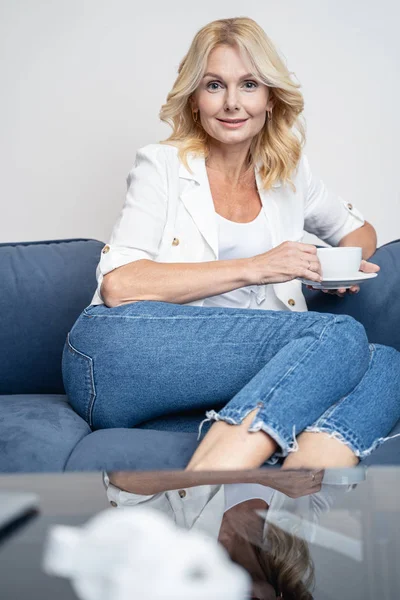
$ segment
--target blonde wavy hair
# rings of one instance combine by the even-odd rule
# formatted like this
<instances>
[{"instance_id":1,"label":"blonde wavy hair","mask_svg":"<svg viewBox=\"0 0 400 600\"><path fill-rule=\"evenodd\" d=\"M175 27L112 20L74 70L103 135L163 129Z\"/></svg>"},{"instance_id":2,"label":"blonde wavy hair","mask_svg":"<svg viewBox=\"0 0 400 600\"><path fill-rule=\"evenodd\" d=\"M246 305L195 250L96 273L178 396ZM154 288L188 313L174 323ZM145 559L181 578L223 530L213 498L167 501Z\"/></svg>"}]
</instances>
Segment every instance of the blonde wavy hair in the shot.
<instances>
[{"instance_id":1,"label":"blonde wavy hair","mask_svg":"<svg viewBox=\"0 0 400 600\"><path fill-rule=\"evenodd\" d=\"M253 556L253 560L257 562L260 567L265 581L273 587L277 596L285 600L313 600L313 591L315 587L315 566L307 542L301 538L297 536L295 532L287 532L269 521L265 537L261 540L259 536L259 527L256 522L264 524L264 518L258 515L256 519L246 522L244 531L242 526L239 531L235 528L239 544L240 538L248 542L249 551Z\"/></svg>"},{"instance_id":2,"label":"blonde wavy hair","mask_svg":"<svg viewBox=\"0 0 400 600\"><path fill-rule=\"evenodd\" d=\"M273 44L264 31L253 19L245 17L238 17L212 21L197 32L187 53L181 61L178 68L178 76L159 113L160 119L170 125L173 131L169 138L158 143L177 145L179 158L188 170L187 153L193 153L208 158L210 150L210 141L209 136L200 123L194 121L189 101L190 96L194 93L206 71L209 54L216 46L225 45L239 48L243 56L247 56L250 60L253 76L269 87L269 92L273 101L273 120L266 121L261 131L252 139L247 162L250 170L261 160L261 165L259 173L263 189L268 190L277 181L287 182L295 190L291 175L296 168L305 142L305 126L300 117L304 107L303 97L299 90L300 85L291 80L291 75Z\"/></svg>"},{"instance_id":3,"label":"blonde wavy hair","mask_svg":"<svg viewBox=\"0 0 400 600\"><path fill-rule=\"evenodd\" d=\"M311 592L315 585L315 569L308 545L304 540L293 534L288 533L269 522L267 536L262 546L268 546L266 550L252 543L253 549L267 581L281 594L284 600L312 600L313 596Z\"/></svg>"}]
</instances>

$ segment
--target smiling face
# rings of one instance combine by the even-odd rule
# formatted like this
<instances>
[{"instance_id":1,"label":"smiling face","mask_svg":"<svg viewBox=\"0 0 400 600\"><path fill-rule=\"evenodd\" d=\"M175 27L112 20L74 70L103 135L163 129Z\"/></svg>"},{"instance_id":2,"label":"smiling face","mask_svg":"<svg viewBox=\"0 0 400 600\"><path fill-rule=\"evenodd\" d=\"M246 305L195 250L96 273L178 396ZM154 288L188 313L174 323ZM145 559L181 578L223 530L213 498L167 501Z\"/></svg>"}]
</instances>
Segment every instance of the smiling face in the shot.
<instances>
[{"instance_id":1,"label":"smiling face","mask_svg":"<svg viewBox=\"0 0 400 600\"><path fill-rule=\"evenodd\" d=\"M206 72L212 74L203 77L191 100L192 110L197 111L201 125L211 138L223 144L232 145L250 146L251 140L264 126L266 119L266 112L272 109L273 103L267 86L260 82L250 74L250 63L241 57L239 49L224 44L213 49L209 55ZM219 119L246 119L244 123L238 127L225 126Z\"/></svg>"}]
</instances>

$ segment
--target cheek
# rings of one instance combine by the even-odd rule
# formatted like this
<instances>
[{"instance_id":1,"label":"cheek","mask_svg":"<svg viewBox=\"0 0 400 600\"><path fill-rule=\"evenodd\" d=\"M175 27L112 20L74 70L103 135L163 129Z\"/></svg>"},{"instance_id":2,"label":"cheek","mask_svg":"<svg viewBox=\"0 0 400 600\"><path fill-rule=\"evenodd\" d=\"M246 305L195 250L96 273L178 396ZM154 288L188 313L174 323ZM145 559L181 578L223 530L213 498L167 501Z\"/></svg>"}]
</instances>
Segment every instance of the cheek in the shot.
<instances>
[{"instance_id":1,"label":"cheek","mask_svg":"<svg viewBox=\"0 0 400 600\"><path fill-rule=\"evenodd\" d=\"M261 101L259 99L256 103L255 101L251 109L249 105L249 111L251 110L254 117L255 118L262 120L262 119L266 118L267 104L265 101Z\"/></svg>"},{"instance_id":2,"label":"cheek","mask_svg":"<svg viewBox=\"0 0 400 600\"><path fill-rule=\"evenodd\" d=\"M199 107L203 114L208 114L212 115L215 111L220 109L221 104L222 100L222 95L218 98L216 94L205 94L199 96L198 103Z\"/></svg>"},{"instance_id":3,"label":"cheek","mask_svg":"<svg viewBox=\"0 0 400 600\"><path fill-rule=\"evenodd\" d=\"M249 99L247 104L250 112L252 109L252 114L256 117L265 115L267 109L268 99L268 94L261 92L260 93L249 95Z\"/></svg>"}]
</instances>

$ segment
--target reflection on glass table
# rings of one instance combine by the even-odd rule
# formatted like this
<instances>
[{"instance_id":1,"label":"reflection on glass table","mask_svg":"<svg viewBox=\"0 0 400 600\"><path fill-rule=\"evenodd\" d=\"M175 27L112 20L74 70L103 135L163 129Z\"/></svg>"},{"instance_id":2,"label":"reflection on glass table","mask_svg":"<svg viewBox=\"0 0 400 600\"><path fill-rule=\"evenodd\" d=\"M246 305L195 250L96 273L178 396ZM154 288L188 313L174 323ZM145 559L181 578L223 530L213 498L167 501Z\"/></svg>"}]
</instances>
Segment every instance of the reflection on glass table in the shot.
<instances>
[{"instance_id":1,"label":"reflection on glass table","mask_svg":"<svg viewBox=\"0 0 400 600\"><path fill-rule=\"evenodd\" d=\"M40 515L0 545L0 576L2 583L2 598L55 597L59 600L75 600L82 597L74 583L78 571L83 577L89 558L95 577L94 582L102 592L95 600L172 598L164 586L163 574L168 574L174 600L200 597L206 600L236 600L240 585L230 595L227 562L222 570L214 557L223 553L226 561L246 575L247 592L237 597L243 600L254 598L314 598L318 600L397 600L400 596L399 544L400 536L400 470L396 467L359 467L352 469L317 471L288 471L272 469L231 472L138 472L78 473L0 476L0 490L33 492L40 497ZM64 573L45 571L44 558L52 535L59 526L80 537L79 552L71 553L69 567L63 562ZM118 596L112 586L112 572L127 566L128 546L141 559L128 574L127 596ZM96 544L86 556L82 553L88 542L89 527L105 513L108 520L96 534ZM187 549L196 543L199 535L210 542L209 556ZM179 578L173 579L178 572L192 579L191 593L183 596ZM126 517L128 526L123 544L113 523ZM213 581L213 593L202 597L196 594L207 583ZM166 542L164 525L154 525L156 516L168 523L170 537ZM191 553L201 568L186 572ZM132 527L140 526L143 536L131 535ZM155 596L156 587L158 591L166 594ZM146 522L146 513L153 516Z\"/></svg>"},{"instance_id":2,"label":"reflection on glass table","mask_svg":"<svg viewBox=\"0 0 400 600\"><path fill-rule=\"evenodd\" d=\"M329 511L336 499L351 489L350 481L362 481L365 477L365 469L361 468L347 470L347 479L337 472L336 480L330 473L325 475L329 483L323 483L324 471L259 471L245 483L236 476L236 481L223 484L219 482L196 486L184 481L186 475L182 473L176 479L174 489L165 489L165 482L158 479L147 479L143 474L123 473L104 473L104 482L110 504L115 507L150 507L167 515L177 526L205 532L225 547L233 561L245 568L252 578L252 598L267 599L281 597L288 599L310 599L315 585L315 569L308 543L316 541L321 514ZM340 552L341 541L327 531L323 537L327 546L338 543ZM347 538L343 547L347 548L349 542L352 552L360 553L359 542L352 543Z\"/></svg>"}]
</instances>

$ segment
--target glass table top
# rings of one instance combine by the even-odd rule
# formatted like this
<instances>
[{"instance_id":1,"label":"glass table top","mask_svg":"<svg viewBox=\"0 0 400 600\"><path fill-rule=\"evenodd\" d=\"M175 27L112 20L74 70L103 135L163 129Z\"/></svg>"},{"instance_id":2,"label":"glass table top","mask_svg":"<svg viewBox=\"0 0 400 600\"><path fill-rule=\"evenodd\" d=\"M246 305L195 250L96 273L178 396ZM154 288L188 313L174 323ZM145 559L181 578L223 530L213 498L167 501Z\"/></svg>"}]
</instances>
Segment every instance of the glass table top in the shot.
<instances>
[{"instance_id":1,"label":"glass table top","mask_svg":"<svg viewBox=\"0 0 400 600\"><path fill-rule=\"evenodd\" d=\"M31 597L67 599L86 598L76 581L78 570L81 578L85 577L85 550L90 557L91 582L107 581L109 596L105 595L105 586L93 598L123 600L122 580L128 572L129 597L138 600L178 599L191 597L209 600L285 599L352 600L384 599L395 600L400 596L400 469L393 467L358 467L323 471L266 469L222 473L156 472L78 473L0 476L0 490L35 492L40 498L39 513L0 541L0 574L3 600ZM79 559L70 572L59 576L46 572L44 557L49 548L49 535L55 525L64 525L80 533ZM99 524L95 537L90 540L89 530L81 528L105 509L110 520ZM111 581L108 574L125 566L125 575ZM113 524L113 515L117 515L121 522ZM163 521L153 520L155 514ZM237 588L230 588L237 581Z\"/></svg>"}]
</instances>

